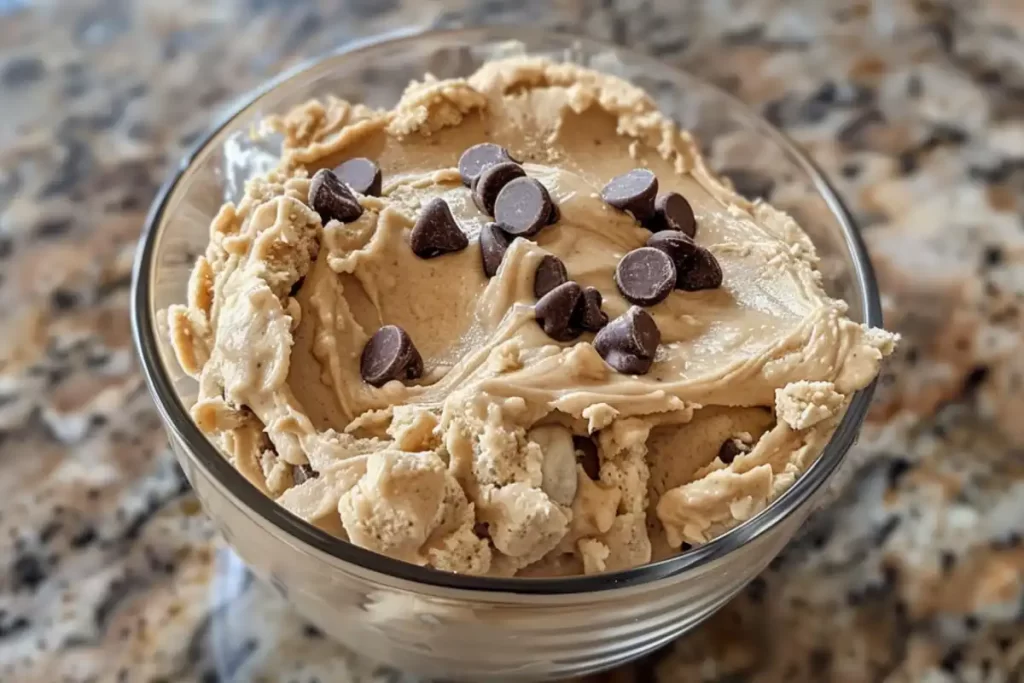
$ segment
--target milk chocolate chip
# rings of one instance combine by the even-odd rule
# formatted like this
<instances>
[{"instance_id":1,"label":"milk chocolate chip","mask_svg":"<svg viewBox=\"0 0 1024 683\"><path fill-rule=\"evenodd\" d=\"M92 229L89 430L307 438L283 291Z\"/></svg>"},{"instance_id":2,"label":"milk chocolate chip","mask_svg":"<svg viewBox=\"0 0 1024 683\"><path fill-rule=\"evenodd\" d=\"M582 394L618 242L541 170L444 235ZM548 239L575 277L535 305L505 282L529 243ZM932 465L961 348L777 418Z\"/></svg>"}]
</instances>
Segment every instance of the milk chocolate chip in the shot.
<instances>
[{"instance_id":1,"label":"milk chocolate chip","mask_svg":"<svg viewBox=\"0 0 1024 683\"><path fill-rule=\"evenodd\" d=\"M637 306L632 306L625 313L609 323L594 338L594 346L606 363L619 372L626 374L646 374L652 365L660 340L660 332L653 318L643 309Z\"/></svg>"},{"instance_id":2,"label":"milk chocolate chip","mask_svg":"<svg viewBox=\"0 0 1024 683\"><path fill-rule=\"evenodd\" d=\"M374 334L363 349L360 366L361 376L369 384L379 387L393 380L409 380L419 378L423 372L423 360L408 335L402 328L394 325L385 325Z\"/></svg>"},{"instance_id":3,"label":"milk chocolate chip","mask_svg":"<svg viewBox=\"0 0 1024 683\"><path fill-rule=\"evenodd\" d=\"M333 219L343 223L347 223L357 220L362 214L363 210L357 199L348 186L343 183L335 173L327 169L321 169L316 172L311 180L308 195L308 203L320 216L324 224Z\"/></svg>"},{"instance_id":4,"label":"milk chocolate chip","mask_svg":"<svg viewBox=\"0 0 1024 683\"><path fill-rule=\"evenodd\" d=\"M606 184L600 193L601 198L607 203L617 209L630 212L640 223L647 221L654 215L654 205L658 187L658 180L653 172L644 168L636 168L614 178Z\"/></svg>"},{"instance_id":5,"label":"milk chocolate chip","mask_svg":"<svg viewBox=\"0 0 1024 683\"><path fill-rule=\"evenodd\" d=\"M433 198L423 209L410 234L410 247L417 256L427 259L432 258L448 253L460 251L468 246L468 239L459 227L447 203L442 198Z\"/></svg>"},{"instance_id":6,"label":"milk chocolate chip","mask_svg":"<svg viewBox=\"0 0 1024 683\"><path fill-rule=\"evenodd\" d=\"M380 196L382 189L382 176L380 168L370 159L360 157L347 160L335 169L336 174L342 182L349 186L355 192L369 196Z\"/></svg>"}]
</instances>

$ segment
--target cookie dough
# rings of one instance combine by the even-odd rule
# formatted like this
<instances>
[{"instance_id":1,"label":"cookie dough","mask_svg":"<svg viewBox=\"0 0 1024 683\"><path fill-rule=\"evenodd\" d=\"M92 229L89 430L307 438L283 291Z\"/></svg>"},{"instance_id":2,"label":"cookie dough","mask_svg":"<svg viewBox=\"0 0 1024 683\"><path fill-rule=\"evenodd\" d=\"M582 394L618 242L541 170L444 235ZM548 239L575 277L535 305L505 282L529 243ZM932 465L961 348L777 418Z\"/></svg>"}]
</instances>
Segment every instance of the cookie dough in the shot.
<instances>
[{"instance_id":1,"label":"cookie dough","mask_svg":"<svg viewBox=\"0 0 1024 683\"><path fill-rule=\"evenodd\" d=\"M538 576L611 571L636 566L702 543L757 514L788 488L819 454L855 392L871 383L896 336L849 321L845 304L824 294L812 242L790 217L764 203L750 203L709 172L692 138L662 115L644 92L621 79L564 63L521 57L488 63L467 79L412 82L394 109L383 111L329 97L304 104L266 124L283 139L280 168L249 180L242 201L224 205L211 224L209 246L196 263L185 304L168 309L168 326L180 365L200 383L193 419L247 479L291 512L353 543L408 562L469 574ZM608 180L639 168L654 172L662 193L677 192L693 209L695 228L677 198L660 220L694 235L722 269L708 289L660 291L646 308L661 335L646 375L617 372L595 349L592 329L557 342L535 320L535 274L545 257L556 256L586 296L597 328L631 309L614 280L622 256L645 245L653 233L632 215L600 197ZM496 233L464 182L458 163L465 149L485 141L497 144L533 180L540 181L554 205L545 227L525 238ZM423 365L406 360L400 378L374 386L360 374L361 354L373 335L390 324L407 333ZM428 204L442 198L469 244L417 256L409 237ZM309 205L311 177L317 170L364 158L376 162L382 178L362 162L346 167L357 208L347 193L333 209L345 221L324 219ZM408 349L390 346L393 361ZM489 186L478 201L493 202Z\"/></svg>"}]
</instances>

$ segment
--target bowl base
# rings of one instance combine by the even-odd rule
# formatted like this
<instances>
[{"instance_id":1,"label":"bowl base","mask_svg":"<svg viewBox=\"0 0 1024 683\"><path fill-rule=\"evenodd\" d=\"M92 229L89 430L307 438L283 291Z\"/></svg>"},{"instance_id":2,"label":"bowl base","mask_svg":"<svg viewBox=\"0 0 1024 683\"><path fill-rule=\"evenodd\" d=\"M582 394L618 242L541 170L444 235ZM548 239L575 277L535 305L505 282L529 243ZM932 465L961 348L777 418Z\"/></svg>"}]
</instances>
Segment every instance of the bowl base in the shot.
<instances>
[{"instance_id":1,"label":"bowl base","mask_svg":"<svg viewBox=\"0 0 1024 683\"><path fill-rule=\"evenodd\" d=\"M383 665L355 653L332 640L303 618L269 585L254 576L230 548L222 547L217 554L209 595L209 616L198 628L189 649L197 665L214 671L221 683L243 683L255 680L319 680L386 681L390 683L417 683L426 679Z\"/></svg>"}]
</instances>

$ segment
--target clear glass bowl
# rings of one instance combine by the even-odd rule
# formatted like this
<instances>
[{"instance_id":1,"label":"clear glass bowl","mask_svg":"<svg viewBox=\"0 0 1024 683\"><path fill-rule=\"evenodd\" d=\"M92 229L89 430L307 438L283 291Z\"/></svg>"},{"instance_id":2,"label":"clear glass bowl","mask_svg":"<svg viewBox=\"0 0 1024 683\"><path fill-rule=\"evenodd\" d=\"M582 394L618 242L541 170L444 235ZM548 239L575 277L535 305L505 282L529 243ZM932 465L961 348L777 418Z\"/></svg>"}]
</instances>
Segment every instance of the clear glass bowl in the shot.
<instances>
[{"instance_id":1,"label":"clear glass bowl","mask_svg":"<svg viewBox=\"0 0 1024 683\"><path fill-rule=\"evenodd\" d=\"M205 509L243 560L317 626L356 651L418 674L450 678L538 679L579 675L614 666L657 648L701 622L756 576L794 535L828 487L864 419L873 388L858 393L824 453L794 485L765 511L706 545L667 560L616 573L557 579L496 579L447 574L389 559L335 538L297 518L263 495L227 462L191 421L187 408L196 396L196 383L179 369L160 323L159 311L184 300L191 265L208 240L208 225L223 200L239 197L244 177L274 161L274 141L253 142L250 132L267 114L282 113L307 99L331 94L377 106L393 106L407 82L428 71L439 77L465 76L488 59L523 52L577 63L624 77L649 91L663 110L696 134L713 167L734 178L740 190L765 195L800 221L818 247L829 292L848 301L852 319L881 326L878 294L867 256L850 217L821 173L787 138L729 94L651 58L586 39L525 28L504 27L405 35L357 44L281 76L249 95L184 159L153 205L137 258L133 297L133 325L144 371L179 461Z\"/></svg>"}]
</instances>

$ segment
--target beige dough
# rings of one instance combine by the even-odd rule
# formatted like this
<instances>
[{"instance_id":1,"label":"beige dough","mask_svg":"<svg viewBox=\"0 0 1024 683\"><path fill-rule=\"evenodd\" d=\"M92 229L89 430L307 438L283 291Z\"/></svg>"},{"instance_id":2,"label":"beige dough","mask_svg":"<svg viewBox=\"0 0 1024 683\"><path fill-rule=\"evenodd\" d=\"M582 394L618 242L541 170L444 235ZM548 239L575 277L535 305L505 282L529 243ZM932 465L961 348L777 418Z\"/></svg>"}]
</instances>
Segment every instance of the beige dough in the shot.
<instances>
[{"instance_id":1,"label":"beige dough","mask_svg":"<svg viewBox=\"0 0 1024 683\"><path fill-rule=\"evenodd\" d=\"M201 384L195 421L253 483L294 513L354 543L411 562L460 573L533 576L614 570L635 566L712 538L764 509L816 459L855 391L871 383L896 337L846 319L846 305L823 293L813 245L791 218L763 203L748 203L708 172L691 138L662 115L645 93L618 78L531 57L492 62L466 80L413 82L392 111L378 111L331 98L307 104L267 123L285 137L280 169L250 180L239 205L225 204L211 226L209 247L195 266L186 304L167 311L179 363ZM597 192L612 177L640 165L655 171L662 191L676 190L689 199L698 220L697 242L717 256L725 276L720 290L674 293L650 310L663 340L649 375L631 377L614 371L596 354L590 333L569 344L552 342L534 321L533 272L544 254L558 255L579 284L599 288L612 319L628 308L612 280L617 261L651 234L631 217L602 203ZM502 144L551 192L562 217L531 240L515 239L494 279L483 275L477 235L488 219L475 207L455 168L462 151L483 140ZM322 223L306 200L311 173L357 155L375 159L384 173L382 197L360 197L365 213L352 224ZM421 380L375 388L361 381L358 361L365 342L383 323L403 326L423 356L426 370ZM471 243L468 249L429 260L416 257L408 247L408 234L422 205L443 196ZM575 465L571 437L590 434L599 448L599 482ZM745 438L753 447L727 465L716 456L724 440Z\"/></svg>"}]
</instances>

